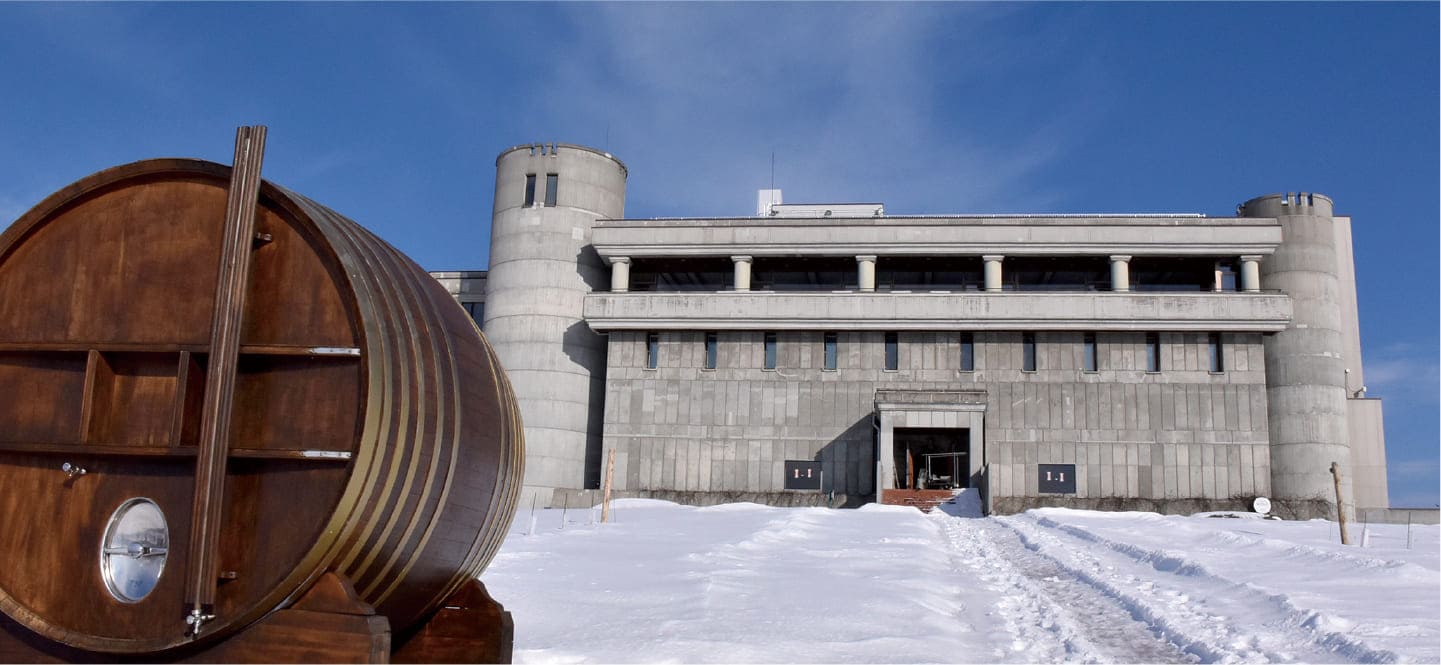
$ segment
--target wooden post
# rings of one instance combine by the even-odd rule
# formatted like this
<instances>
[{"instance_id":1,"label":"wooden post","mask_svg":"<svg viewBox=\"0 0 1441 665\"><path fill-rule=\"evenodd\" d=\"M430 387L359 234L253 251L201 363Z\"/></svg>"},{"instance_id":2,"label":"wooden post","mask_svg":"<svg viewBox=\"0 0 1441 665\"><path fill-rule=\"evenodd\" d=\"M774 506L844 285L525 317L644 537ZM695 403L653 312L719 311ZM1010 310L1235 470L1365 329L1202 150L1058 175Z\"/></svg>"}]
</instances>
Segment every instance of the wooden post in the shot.
<instances>
[{"instance_id":1,"label":"wooden post","mask_svg":"<svg viewBox=\"0 0 1441 665\"><path fill-rule=\"evenodd\" d=\"M213 619L218 569L219 543L233 401L243 314L248 283L266 132L265 126L238 128L223 233L209 350L209 356L197 454L185 602L188 613L185 619L192 637L200 635L203 624Z\"/></svg>"},{"instance_id":2,"label":"wooden post","mask_svg":"<svg viewBox=\"0 0 1441 665\"><path fill-rule=\"evenodd\" d=\"M601 522L605 523L609 521L611 491L613 479L615 450L613 448L609 451L606 472L603 490L602 515Z\"/></svg>"},{"instance_id":3,"label":"wooden post","mask_svg":"<svg viewBox=\"0 0 1441 665\"><path fill-rule=\"evenodd\" d=\"M1342 501L1342 481L1340 468L1338 463L1333 462L1330 468L1334 481L1338 519L1342 545L1350 545L1347 529L1347 524Z\"/></svg>"}]
</instances>

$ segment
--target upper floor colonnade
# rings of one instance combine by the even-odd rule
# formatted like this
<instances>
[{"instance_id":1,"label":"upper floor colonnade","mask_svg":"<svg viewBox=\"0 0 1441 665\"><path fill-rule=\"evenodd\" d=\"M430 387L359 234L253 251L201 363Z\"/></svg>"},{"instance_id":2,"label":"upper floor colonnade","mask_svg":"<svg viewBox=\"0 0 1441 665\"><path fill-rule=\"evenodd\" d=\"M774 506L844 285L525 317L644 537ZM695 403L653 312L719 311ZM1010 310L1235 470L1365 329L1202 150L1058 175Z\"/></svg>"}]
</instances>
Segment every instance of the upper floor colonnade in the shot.
<instances>
[{"instance_id":1,"label":"upper floor colonnade","mask_svg":"<svg viewBox=\"0 0 1441 665\"><path fill-rule=\"evenodd\" d=\"M612 267L611 291L906 291L1069 291L1261 291L1259 263L1277 250L1283 239L1280 223L1274 218L1213 218L1196 215L1001 215L844 218L740 218L614 219L596 221L590 241L598 257Z\"/></svg>"},{"instance_id":2,"label":"upper floor colonnade","mask_svg":"<svg viewBox=\"0 0 1441 665\"><path fill-rule=\"evenodd\" d=\"M825 256L761 256L746 255L632 258L628 256L608 256L611 269L610 292L621 293L636 291L691 292L808 291L815 292L854 291L864 293L880 291L1083 291L1260 292L1260 253L1231 256L1139 256L1116 254L1101 256L1008 256L1000 254L973 256L883 256L864 254L851 257Z\"/></svg>"}]
</instances>

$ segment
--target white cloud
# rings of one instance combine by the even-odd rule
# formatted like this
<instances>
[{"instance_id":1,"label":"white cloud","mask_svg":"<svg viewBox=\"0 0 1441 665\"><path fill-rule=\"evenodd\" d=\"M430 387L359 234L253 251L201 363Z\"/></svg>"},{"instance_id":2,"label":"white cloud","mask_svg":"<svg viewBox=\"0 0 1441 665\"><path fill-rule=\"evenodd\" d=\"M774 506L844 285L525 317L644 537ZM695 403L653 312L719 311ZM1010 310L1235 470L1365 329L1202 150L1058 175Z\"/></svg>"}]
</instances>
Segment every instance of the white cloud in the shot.
<instances>
[{"instance_id":1,"label":"white cloud","mask_svg":"<svg viewBox=\"0 0 1441 665\"><path fill-rule=\"evenodd\" d=\"M1434 405L1441 401L1441 368L1438 364L1435 352L1416 352L1409 345L1398 347L1389 347L1376 353L1377 358L1365 362L1363 375L1368 396L1387 398L1388 403L1428 403Z\"/></svg>"},{"instance_id":2,"label":"white cloud","mask_svg":"<svg viewBox=\"0 0 1441 665\"><path fill-rule=\"evenodd\" d=\"M968 5L579 5L572 14L577 41L557 46L567 54L554 76L548 111L555 131L578 136L625 159L635 176L629 188L630 215L750 214L755 189L770 185L772 150L775 154L775 183L790 201L883 201L892 212L951 212L1043 207L1053 194L1038 190L1029 176L1065 150L1076 126L1091 110L1085 100L1070 100L1038 114L1042 119L1021 138L989 136L986 128L966 126L974 108L995 103L980 96L958 102L956 91L979 77L1005 76L987 28L1012 8Z\"/></svg>"}]
</instances>

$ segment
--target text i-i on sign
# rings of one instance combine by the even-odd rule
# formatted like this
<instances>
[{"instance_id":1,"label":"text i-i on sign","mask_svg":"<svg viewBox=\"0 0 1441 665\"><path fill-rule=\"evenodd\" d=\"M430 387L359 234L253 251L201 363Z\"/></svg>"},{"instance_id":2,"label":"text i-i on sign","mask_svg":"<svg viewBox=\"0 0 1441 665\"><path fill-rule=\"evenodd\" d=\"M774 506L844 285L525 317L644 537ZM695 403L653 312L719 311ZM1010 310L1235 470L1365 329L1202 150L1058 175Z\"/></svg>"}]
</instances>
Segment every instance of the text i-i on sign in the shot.
<instances>
[{"instance_id":1,"label":"text i-i on sign","mask_svg":"<svg viewBox=\"0 0 1441 665\"><path fill-rule=\"evenodd\" d=\"M823 486L823 471L821 462L805 460L786 460L784 464L784 490L805 490L820 491Z\"/></svg>"},{"instance_id":2,"label":"text i-i on sign","mask_svg":"<svg viewBox=\"0 0 1441 665\"><path fill-rule=\"evenodd\" d=\"M1038 469L1038 492L1045 493L1076 494L1075 464L1039 464Z\"/></svg>"}]
</instances>

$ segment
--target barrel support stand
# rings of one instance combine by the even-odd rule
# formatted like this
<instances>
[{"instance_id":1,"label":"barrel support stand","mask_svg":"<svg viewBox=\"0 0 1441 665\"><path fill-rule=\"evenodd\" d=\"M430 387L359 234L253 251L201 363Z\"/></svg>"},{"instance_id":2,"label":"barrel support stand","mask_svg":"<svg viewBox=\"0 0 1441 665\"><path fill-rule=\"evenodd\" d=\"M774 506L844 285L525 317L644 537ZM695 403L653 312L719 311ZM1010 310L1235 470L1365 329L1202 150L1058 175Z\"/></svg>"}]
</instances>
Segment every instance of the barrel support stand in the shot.
<instances>
[{"instance_id":1,"label":"barrel support stand","mask_svg":"<svg viewBox=\"0 0 1441 665\"><path fill-rule=\"evenodd\" d=\"M294 605L273 613L236 635L181 662L234 663L320 662L339 663L383 663L388 662L391 642L389 621L360 599L348 579L328 571Z\"/></svg>"},{"instance_id":2,"label":"barrel support stand","mask_svg":"<svg viewBox=\"0 0 1441 665\"><path fill-rule=\"evenodd\" d=\"M111 663L144 662L233 663L387 663L391 656L391 634L388 620L359 598L350 582L341 576L327 572L297 601L288 608L276 611L235 635L200 650L184 650L161 661L152 658L118 656L81 651L38 637L0 613L0 663Z\"/></svg>"},{"instance_id":3,"label":"barrel support stand","mask_svg":"<svg viewBox=\"0 0 1441 665\"><path fill-rule=\"evenodd\" d=\"M489 595L480 580L471 580L448 598L443 605L414 631L399 639L391 658L393 663L512 663L514 625L511 614Z\"/></svg>"}]
</instances>

